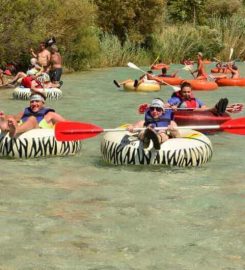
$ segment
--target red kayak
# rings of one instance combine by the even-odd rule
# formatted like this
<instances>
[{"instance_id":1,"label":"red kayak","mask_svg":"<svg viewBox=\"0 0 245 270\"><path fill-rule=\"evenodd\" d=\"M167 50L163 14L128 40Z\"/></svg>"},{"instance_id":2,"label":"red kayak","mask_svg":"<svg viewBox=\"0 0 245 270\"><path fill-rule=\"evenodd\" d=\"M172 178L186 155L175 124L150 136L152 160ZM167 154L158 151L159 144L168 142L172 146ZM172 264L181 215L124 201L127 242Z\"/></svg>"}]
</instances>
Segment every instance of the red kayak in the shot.
<instances>
[{"instance_id":1,"label":"red kayak","mask_svg":"<svg viewBox=\"0 0 245 270\"><path fill-rule=\"evenodd\" d=\"M184 80L183 78L177 77L160 77L158 75L156 81L162 84L176 85L180 85Z\"/></svg>"},{"instance_id":2,"label":"red kayak","mask_svg":"<svg viewBox=\"0 0 245 270\"><path fill-rule=\"evenodd\" d=\"M236 79L230 78L219 78L221 79L216 79L216 83L220 86L241 86L241 87L245 86L245 78L234 78Z\"/></svg>"},{"instance_id":3,"label":"red kayak","mask_svg":"<svg viewBox=\"0 0 245 270\"><path fill-rule=\"evenodd\" d=\"M209 91L214 90L218 88L218 86L216 82L212 81L202 80L195 79L191 80L184 80L191 84L192 88L192 90Z\"/></svg>"},{"instance_id":4,"label":"red kayak","mask_svg":"<svg viewBox=\"0 0 245 270\"><path fill-rule=\"evenodd\" d=\"M169 65L167 65L163 63L159 63L159 64L152 65L151 68L153 70L161 70L163 68L169 69Z\"/></svg>"},{"instance_id":5,"label":"red kayak","mask_svg":"<svg viewBox=\"0 0 245 270\"><path fill-rule=\"evenodd\" d=\"M211 69L211 73L231 73L231 71L229 69L225 68L216 68L218 67Z\"/></svg>"},{"instance_id":6,"label":"red kayak","mask_svg":"<svg viewBox=\"0 0 245 270\"><path fill-rule=\"evenodd\" d=\"M209 111L204 111L182 110L184 111L179 110L179 111L174 112L174 119L176 123L180 126L197 125L197 126L208 125L219 125L231 119L230 115L228 113L224 113L222 116L216 115L213 113ZM217 131L219 130L214 130Z\"/></svg>"}]
</instances>

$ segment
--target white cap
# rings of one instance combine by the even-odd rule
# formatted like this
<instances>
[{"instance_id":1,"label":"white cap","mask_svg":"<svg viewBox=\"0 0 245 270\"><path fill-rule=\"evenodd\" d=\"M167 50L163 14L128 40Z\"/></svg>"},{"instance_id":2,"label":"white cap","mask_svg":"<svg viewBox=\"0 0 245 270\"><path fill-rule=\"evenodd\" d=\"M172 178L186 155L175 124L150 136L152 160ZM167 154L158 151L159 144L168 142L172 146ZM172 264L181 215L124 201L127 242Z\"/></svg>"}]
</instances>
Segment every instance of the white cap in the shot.
<instances>
[{"instance_id":1,"label":"white cap","mask_svg":"<svg viewBox=\"0 0 245 270\"><path fill-rule=\"evenodd\" d=\"M34 68L33 68L29 70L28 70L26 74L29 75L36 75L38 72L38 70Z\"/></svg>"},{"instance_id":2,"label":"white cap","mask_svg":"<svg viewBox=\"0 0 245 270\"><path fill-rule=\"evenodd\" d=\"M150 103L150 107L154 107L161 108L164 110L164 104L162 100L158 99L153 99L151 105Z\"/></svg>"},{"instance_id":3,"label":"white cap","mask_svg":"<svg viewBox=\"0 0 245 270\"><path fill-rule=\"evenodd\" d=\"M30 61L31 64L34 65L37 63L37 59L35 58L31 58Z\"/></svg>"}]
</instances>

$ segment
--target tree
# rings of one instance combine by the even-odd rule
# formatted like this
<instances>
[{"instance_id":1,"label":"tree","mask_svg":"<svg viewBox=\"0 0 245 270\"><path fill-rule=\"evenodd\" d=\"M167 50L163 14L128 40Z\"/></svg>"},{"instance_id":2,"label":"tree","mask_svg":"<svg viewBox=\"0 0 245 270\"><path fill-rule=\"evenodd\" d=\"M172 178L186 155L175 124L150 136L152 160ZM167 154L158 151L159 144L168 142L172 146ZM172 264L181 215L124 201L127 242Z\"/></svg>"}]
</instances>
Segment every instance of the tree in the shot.
<instances>
[{"instance_id":1,"label":"tree","mask_svg":"<svg viewBox=\"0 0 245 270\"><path fill-rule=\"evenodd\" d=\"M94 0L94 1L98 7L98 24L104 32L107 32L117 36L122 43L124 43L128 37L130 41L135 43L142 44L146 41L153 32L159 31L158 29L163 22L164 2L163 0L123 0L125 1L117 0Z\"/></svg>"},{"instance_id":2,"label":"tree","mask_svg":"<svg viewBox=\"0 0 245 270\"><path fill-rule=\"evenodd\" d=\"M169 21L173 23L184 22L190 23L191 22L195 25L200 23L200 19L202 15L203 11L203 6L205 5L205 1L201 0L168 0L167 3Z\"/></svg>"}]
</instances>

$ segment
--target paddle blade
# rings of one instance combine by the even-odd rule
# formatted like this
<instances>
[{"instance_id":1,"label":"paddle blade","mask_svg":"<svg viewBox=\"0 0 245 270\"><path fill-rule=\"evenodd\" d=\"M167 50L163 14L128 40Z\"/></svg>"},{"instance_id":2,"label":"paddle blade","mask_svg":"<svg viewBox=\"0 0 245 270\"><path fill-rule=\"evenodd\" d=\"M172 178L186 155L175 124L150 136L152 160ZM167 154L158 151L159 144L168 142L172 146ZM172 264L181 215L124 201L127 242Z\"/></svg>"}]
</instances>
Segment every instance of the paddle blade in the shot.
<instances>
[{"instance_id":1,"label":"paddle blade","mask_svg":"<svg viewBox=\"0 0 245 270\"><path fill-rule=\"evenodd\" d=\"M77 122L60 122L55 125L55 136L58 141L74 141L87 139L95 136L104 131L101 127L89 123Z\"/></svg>"},{"instance_id":2,"label":"paddle blade","mask_svg":"<svg viewBox=\"0 0 245 270\"><path fill-rule=\"evenodd\" d=\"M235 49L231 48L230 49L229 62L231 60L234 50Z\"/></svg>"},{"instance_id":3,"label":"paddle blade","mask_svg":"<svg viewBox=\"0 0 245 270\"><path fill-rule=\"evenodd\" d=\"M131 62L129 62L127 63L128 67L135 69L138 69L139 71L139 69L136 65Z\"/></svg>"},{"instance_id":4,"label":"paddle blade","mask_svg":"<svg viewBox=\"0 0 245 270\"><path fill-rule=\"evenodd\" d=\"M232 119L227 121L220 125L220 129L229 133L240 135L245 135L245 118L235 118L237 119Z\"/></svg>"},{"instance_id":5,"label":"paddle blade","mask_svg":"<svg viewBox=\"0 0 245 270\"><path fill-rule=\"evenodd\" d=\"M227 105L226 111L230 113L238 113L242 111L244 106L242 103L234 103L236 104L232 104L228 106Z\"/></svg>"},{"instance_id":6,"label":"paddle blade","mask_svg":"<svg viewBox=\"0 0 245 270\"><path fill-rule=\"evenodd\" d=\"M190 71L192 71L193 65L185 65L185 67L183 67L183 70Z\"/></svg>"},{"instance_id":7,"label":"paddle blade","mask_svg":"<svg viewBox=\"0 0 245 270\"><path fill-rule=\"evenodd\" d=\"M147 109L149 106L147 103L143 103L145 104L140 104L138 108L138 113L140 114L144 114Z\"/></svg>"}]
</instances>

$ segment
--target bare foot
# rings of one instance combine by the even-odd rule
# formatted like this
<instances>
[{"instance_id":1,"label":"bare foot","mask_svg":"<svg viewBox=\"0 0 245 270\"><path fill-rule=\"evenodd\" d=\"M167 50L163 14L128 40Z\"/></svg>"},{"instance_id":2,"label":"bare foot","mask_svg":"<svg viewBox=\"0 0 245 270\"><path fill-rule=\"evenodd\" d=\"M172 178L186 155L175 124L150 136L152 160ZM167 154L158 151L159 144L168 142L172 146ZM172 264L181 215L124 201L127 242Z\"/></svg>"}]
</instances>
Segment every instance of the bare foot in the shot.
<instances>
[{"instance_id":1,"label":"bare foot","mask_svg":"<svg viewBox=\"0 0 245 270\"><path fill-rule=\"evenodd\" d=\"M0 121L4 121L5 119L5 115L3 111L0 111Z\"/></svg>"},{"instance_id":2,"label":"bare foot","mask_svg":"<svg viewBox=\"0 0 245 270\"><path fill-rule=\"evenodd\" d=\"M14 137L16 135L16 131L17 123L15 119L13 118L9 118L8 120L9 134L10 137Z\"/></svg>"},{"instance_id":3,"label":"bare foot","mask_svg":"<svg viewBox=\"0 0 245 270\"><path fill-rule=\"evenodd\" d=\"M9 127L7 121L1 121L0 124L0 129L2 133L6 133L9 132Z\"/></svg>"}]
</instances>

